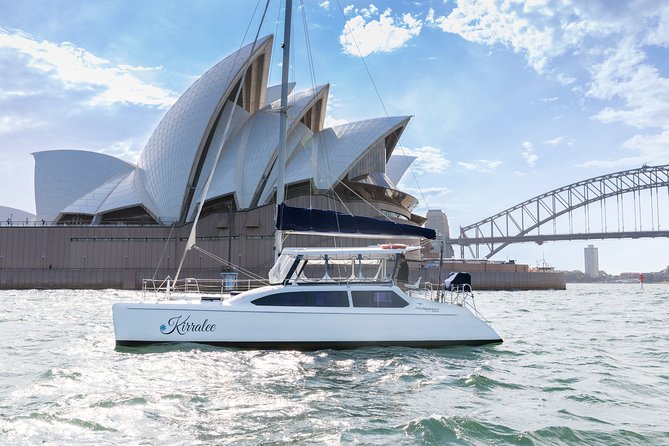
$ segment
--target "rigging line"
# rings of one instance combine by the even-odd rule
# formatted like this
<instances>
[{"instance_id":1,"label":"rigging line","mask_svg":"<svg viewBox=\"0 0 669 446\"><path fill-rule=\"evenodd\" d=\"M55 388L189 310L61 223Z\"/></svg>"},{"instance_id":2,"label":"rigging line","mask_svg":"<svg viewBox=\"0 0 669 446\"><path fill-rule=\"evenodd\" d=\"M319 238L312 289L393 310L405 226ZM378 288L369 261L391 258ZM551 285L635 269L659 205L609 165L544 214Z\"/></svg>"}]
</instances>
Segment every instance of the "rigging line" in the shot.
<instances>
[{"instance_id":1,"label":"rigging line","mask_svg":"<svg viewBox=\"0 0 669 446\"><path fill-rule=\"evenodd\" d=\"M387 220L392 222L393 220L389 217L384 214L381 210L368 201L363 197L347 185L347 184L340 180L336 180L341 184L350 191L363 201L365 203L371 207L384 217Z\"/></svg>"},{"instance_id":2,"label":"rigging line","mask_svg":"<svg viewBox=\"0 0 669 446\"><path fill-rule=\"evenodd\" d=\"M195 246L192 248L202 253L226 266L231 268L246 275L252 279L261 281L266 282L265 278L249 270L245 269L214 254L198 246Z\"/></svg>"},{"instance_id":3,"label":"rigging line","mask_svg":"<svg viewBox=\"0 0 669 446\"><path fill-rule=\"evenodd\" d=\"M313 59L313 54L311 46L307 23L306 13L306 9L304 5L304 1L300 0L300 7L303 25L304 34L305 38L305 43L308 61L310 77L313 92L316 93L316 81L314 64ZM309 207L313 209L313 185L311 180L309 183ZM313 111L312 113L312 124L313 122ZM319 131L323 130L318 127ZM319 118L319 125L320 123L320 116Z\"/></svg>"},{"instance_id":4,"label":"rigging line","mask_svg":"<svg viewBox=\"0 0 669 446\"><path fill-rule=\"evenodd\" d=\"M418 182L416 174L413 168L410 163L409 167L409 171L410 171L415 183L417 186L422 199L425 203L426 206L429 210L429 204L427 199L423 192L419 182ZM403 146L398 140L397 145L401 151L404 156L407 156Z\"/></svg>"},{"instance_id":5,"label":"rigging line","mask_svg":"<svg viewBox=\"0 0 669 446\"><path fill-rule=\"evenodd\" d=\"M311 50L311 46L307 24L306 11L303 0L300 0L300 6L304 31L306 48L308 60L310 76L311 77L312 87L315 91L316 84L315 77L315 72L313 60L313 54Z\"/></svg>"},{"instance_id":6,"label":"rigging line","mask_svg":"<svg viewBox=\"0 0 669 446\"><path fill-rule=\"evenodd\" d=\"M224 145L227 139L232 119L234 115L235 106L238 102L244 83L244 79L249 68L254 54L259 36L269 5L270 0L267 0L265 6L248 58L240 72L242 73L232 107L226 123L221 142L213 162L211 170L206 182L203 188L194 221L193 222L191 231L189 236L175 276L175 282L177 280L185 259L187 252L196 244L196 228L211 183ZM221 113L225 110L226 103L224 102ZM233 68L236 64L236 57L233 63Z\"/></svg>"},{"instance_id":7,"label":"rigging line","mask_svg":"<svg viewBox=\"0 0 669 446\"><path fill-rule=\"evenodd\" d=\"M171 226L171 228L168 237L166 241L160 258L153 275L152 280L156 280L157 273L161 265L166 251L169 245L173 231L176 225L176 220Z\"/></svg>"},{"instance_id":8,"label":"rigging line","mask_svg":"<svg viewBox=\"0 0 669 446\"><path fill-rule=\"evenodd\" d=\"M348 25L345 14L339 0L336 0L337 5L343 17L345 22L345 26L346 34L350 36L354 44L365 69L374 89L374 90L387 118L389 115L379 92L364 58L356 40L353 34Z\"/></svg>"},{"instance_id":9,"label":"rigging line","mask_svg":"<svg viewBox=\"0 0 669 446\"><path fill-rule=\"evenodd\" d=\"M302 22L305 38L305 42L309 68L310 78L312 86L312 91L315 97L316 89L316 81L313 57L307 23L306 12L303 0L300 1L302 15ZM331 165L327 150L327 143L325 138L321 138L322 142L323 150L318 150L324 155L329 172L331 169ZM313 208L313 181L309 181L309 204L310 208ZM348 210L339 196L332 190L335 196L350 214L350 210ZM333 209L329 199L327 205L329 209ZM316 175L312 175L313 178L318 175L318 167L316 164ZM336 201L333 208L336 212ZM314 117L312 110L312 126ZM338 227L339 227L338 217L336 218ZM322 129L318 128L320 132Z\"/></svg>"},{"instance_id":10,"label":"rigging line","mask_svg":"<svg viewBox=\"0 0 669 446\"><path fill-rule=\"evenodd\" d=\"M243 46L249 31L254 18L259 7L262 1L263 0L258 0L252 14L251 18L248 23L247 27L242 38L239 49L240 47L240 50ZM261 18L261 22L260 27L262 24L262 20ZM268 6L269 5L266 5L266 10ZM257 36L256 39L257 41Z\"/></svg>"},{"instance_id":11,"label":"rigging line","mask_svg":"<svg viewBox=\"0 0 669 446\"><path fill-rule=\"evenodd\" d=\"M275 23L274 36L278 36L279 28L281 21L281 2L278 2L279 6L277 9L277 18L275 19ZM277 51L273 48L271 55L270 66L273 66L273 62L274 60L275 54L278 54L278 49ZM272 75L273 70L269 69L268 72L268 85L272 85L271 81ZM272 47L278 47L280 42L276 38Z\"/></svg>"}]
</instances>

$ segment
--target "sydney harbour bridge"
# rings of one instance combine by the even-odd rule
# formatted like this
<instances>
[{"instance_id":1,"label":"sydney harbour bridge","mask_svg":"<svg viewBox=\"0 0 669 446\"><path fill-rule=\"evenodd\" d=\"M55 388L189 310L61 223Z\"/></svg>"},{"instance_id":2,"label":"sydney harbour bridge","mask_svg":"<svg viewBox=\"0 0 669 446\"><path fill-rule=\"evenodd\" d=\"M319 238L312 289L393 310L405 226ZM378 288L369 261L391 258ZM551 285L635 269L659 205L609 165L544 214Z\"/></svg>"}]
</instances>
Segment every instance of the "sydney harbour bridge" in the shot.
<instances>
[{"instance_id":1,"label":"sydney harbour bridge","mask_svg":"<svg viewBox=\"0 0 669 446\"><path fill-rule=\"evenodd\" d=\"M608 174L570 184L532 198L473 224L460 228L459 238L446 239L445 243L460 246L460 254L464 259L466 248L472 257L479 258L483 256L488 259L511 244L529 242L540 244L549 241L669 237L669 165L653 166L645 165L639 168Z\"/></svg>"}]
</instances>

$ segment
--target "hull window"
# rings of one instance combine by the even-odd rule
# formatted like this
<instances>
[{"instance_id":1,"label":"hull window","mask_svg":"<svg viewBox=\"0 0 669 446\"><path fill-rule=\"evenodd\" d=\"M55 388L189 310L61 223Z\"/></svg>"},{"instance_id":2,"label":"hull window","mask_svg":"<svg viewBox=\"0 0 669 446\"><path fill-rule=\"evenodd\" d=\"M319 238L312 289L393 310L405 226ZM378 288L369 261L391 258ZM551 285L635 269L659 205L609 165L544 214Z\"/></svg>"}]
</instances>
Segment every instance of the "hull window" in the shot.
<instances>
[{"instance_id":1,"label":"hull window","mask_svg":"<svg viewBox=\"0 0 669 446\"><path fill-rule=\"evenodd\" d=\"M290 292L273 294L256 299L250 303L260 306L293 306L316 307L349 307L348 295L346 291L301 291L299 292Z\"/></svg>"},{"instance_id":2,"label":"hull window","mask_svg":"<svg viewBox=\"0 0 669 446\"><path fill-rule=\"evenodd\" d=\"M353 307L374 307L397 308L402 308L407 306L408 302L394 292L387 290L381 290L377 291L353 291L352 293Z\"/></svg>"}]
</instances>

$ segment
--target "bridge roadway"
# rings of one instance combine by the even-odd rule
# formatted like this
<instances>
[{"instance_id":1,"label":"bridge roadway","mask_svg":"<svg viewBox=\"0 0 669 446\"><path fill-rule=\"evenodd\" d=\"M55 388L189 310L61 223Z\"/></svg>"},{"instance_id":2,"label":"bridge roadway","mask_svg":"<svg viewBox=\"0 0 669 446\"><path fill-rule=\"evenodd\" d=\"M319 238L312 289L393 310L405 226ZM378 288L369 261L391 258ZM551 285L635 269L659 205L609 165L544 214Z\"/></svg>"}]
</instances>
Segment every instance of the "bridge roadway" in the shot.
<instances>
[{"instance_id":1,"label":"bridge roadway","mask_svg":"<svg viewBox=\"0 0 669 446\"><path fill-rule=\"evenodd\" d=\"M585 240L597 239L646 238L669 237L669 231L660 230L654 231L637 231L615 232L598 232L567 234L531 234L515 236L498 236L467 238L448 238L443 241L447 244L463 246L504 243L508 244L512 243L533 242L539 244L549 241L562 241Z\"/></svg>"}]
</instances>

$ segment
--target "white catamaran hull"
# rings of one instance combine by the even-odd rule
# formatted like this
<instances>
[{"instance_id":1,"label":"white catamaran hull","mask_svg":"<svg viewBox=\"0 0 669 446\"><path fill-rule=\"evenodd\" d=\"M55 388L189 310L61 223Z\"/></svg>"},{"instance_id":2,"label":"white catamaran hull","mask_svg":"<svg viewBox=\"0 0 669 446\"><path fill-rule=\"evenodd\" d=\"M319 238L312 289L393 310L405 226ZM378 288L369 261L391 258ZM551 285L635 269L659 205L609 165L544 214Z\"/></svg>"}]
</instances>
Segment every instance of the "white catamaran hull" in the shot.
<instances>
[{"instance_id":1,"label":"white catamaran hull","mask_svg":"<svg viewBox=\"0 0 669 446\"><path fill-rule=\"evenodd\" d=\"M170 301L159 303L118 303L113 306L113 318L117 346L131 346L158 343L177 343L188 342L244 348L308 349L333 348L347 348L372 345L388 346L437 347L455 345L479 345L501 341L500 336L487 324L473 315L468 309L455 305L412 299L410 305L403 308L381 308L258 307L251 305L233 305L218 301Z\"/></svg>"}]
</instances>

